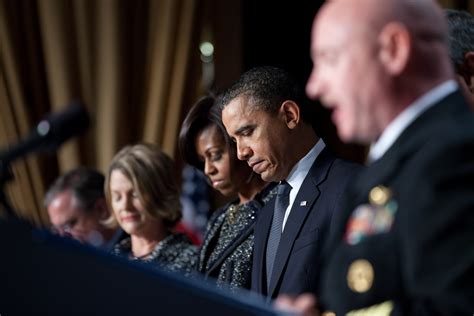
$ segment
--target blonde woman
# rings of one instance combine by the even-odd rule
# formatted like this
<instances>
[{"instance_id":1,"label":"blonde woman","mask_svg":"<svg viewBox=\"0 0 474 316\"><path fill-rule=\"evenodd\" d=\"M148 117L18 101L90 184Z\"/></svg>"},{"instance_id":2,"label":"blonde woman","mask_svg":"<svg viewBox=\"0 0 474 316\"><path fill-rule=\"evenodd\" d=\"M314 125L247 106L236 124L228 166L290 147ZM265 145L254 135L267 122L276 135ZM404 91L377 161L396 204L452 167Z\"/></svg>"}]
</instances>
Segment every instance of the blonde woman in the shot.
<instances>
[{"instance_id":1,"label":"blonde woman","mask_svg":"<svg viewBox=\"0 0 474 316\"><path fill-rule=\"evenodd\" d=\"M110 164L106 178L105 188L106 198L111 210L112 214L108 220L109 225L118 225L131 236L123 240L112 249L114 254L156 265L168 271L183 272L188 275L196 265L197 251L185 235L174 232L173 228L181 216L181 207L179 199L179 190L173 174L173 161L156 146L145 144L139 144L132 146L127 146L117 153Z\"/></svg>"}]
</instances>

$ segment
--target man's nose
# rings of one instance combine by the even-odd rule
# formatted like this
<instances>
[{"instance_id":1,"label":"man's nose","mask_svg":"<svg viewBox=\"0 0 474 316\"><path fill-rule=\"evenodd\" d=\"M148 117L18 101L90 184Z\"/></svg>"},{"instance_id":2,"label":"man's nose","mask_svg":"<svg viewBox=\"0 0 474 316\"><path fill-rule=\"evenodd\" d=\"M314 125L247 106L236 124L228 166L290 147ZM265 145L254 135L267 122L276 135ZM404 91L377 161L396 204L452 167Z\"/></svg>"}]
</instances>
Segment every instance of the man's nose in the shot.
<instances>
[{"instance_id":1,"label":"man's nose","mask_svg":"<svg viewBox=\"0 0 474 316\"><path fill-rule=\"evenodd\" d=\"M238 142L237 145L237 158L240 160L248 160L251 156L252 151L251 150L249 147L244 144Z\"/></svg>"},{"instance_id":2,"label":"man's nose","mask_svg":"<svg viewBox=\"0 0 474 316\"><path fill-rule=\"evenodd\" d=\"M320 98L321 94L321 84L322 84L320 76L317 71L315 67L313 65L313 68L306 85L306 93L309 98L313 100L316 100Z\"/></svg>"}]
</instances>

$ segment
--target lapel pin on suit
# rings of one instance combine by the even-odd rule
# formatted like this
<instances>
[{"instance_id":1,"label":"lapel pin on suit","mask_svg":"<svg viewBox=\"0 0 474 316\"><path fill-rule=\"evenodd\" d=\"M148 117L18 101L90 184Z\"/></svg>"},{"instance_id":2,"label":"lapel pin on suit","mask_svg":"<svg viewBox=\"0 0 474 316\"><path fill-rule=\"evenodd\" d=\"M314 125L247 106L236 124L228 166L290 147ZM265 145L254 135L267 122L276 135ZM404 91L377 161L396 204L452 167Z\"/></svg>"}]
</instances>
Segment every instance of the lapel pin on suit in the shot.
<instances>
[{"instance_id":1,"label":"lapel pin on suit","mask_svg":"<svg viewBox=\"0 0 474 316\"><path fill-rule=\"evenodd\" d=\"M301 201L300 204L300 206L306 206L307 205L307 201Z\"/></svg>"}]
</instances>

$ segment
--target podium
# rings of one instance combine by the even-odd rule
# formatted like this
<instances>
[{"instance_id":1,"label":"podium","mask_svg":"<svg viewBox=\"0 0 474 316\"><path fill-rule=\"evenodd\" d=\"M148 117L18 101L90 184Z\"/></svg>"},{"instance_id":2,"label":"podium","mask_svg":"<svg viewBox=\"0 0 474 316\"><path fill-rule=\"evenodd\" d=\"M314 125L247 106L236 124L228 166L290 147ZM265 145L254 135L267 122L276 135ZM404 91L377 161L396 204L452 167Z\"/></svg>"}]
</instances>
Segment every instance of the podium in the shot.
<instances>
[{"instance_id":1,"label":"podium","mask_svg":"<svg viewBox=\"0 0 474 316\"><path fill-rule=\"evenodd\" d=\"M31 227L27 224L19 221L0 221L0 315L11 315L223 315L227 316L240 315L277 315L261 298L247 293L230 294L194 277L189 278L179 275L159 271L149 267L106 254L97 249L74 242Z\"/></svg>"}]
</instances>

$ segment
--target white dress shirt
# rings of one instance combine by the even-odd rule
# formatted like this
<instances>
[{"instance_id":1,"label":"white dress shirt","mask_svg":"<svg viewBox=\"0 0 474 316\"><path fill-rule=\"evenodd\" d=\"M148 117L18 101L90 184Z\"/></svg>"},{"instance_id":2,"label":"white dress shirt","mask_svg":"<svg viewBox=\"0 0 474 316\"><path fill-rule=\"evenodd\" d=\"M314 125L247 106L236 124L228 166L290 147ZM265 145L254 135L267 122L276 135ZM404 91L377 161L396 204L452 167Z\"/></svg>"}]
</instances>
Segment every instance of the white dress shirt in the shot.
<instances>
[{"instance_id":1,"label":"white dress shirt","mask_svg":"<svg viewBox=\"0 0 474 316\"><path fill-rule=\"evenodd\" d=\"M448 95L458 89L458 84L453 80L448 80L428 92L416 100L397 116L385 129L377 141L373 144L371 146L368 157L368 163L373 162L382 157L395 142L405 129L417 118L424 112Z\"/></svg>"},{"instance_id":2,"label":"white dress shirt","mask_svg":"<svg viewBox=\"0 0 474 316\"><path fill-rule=\"evenodd\" d=\"M290 184L292 188L290 192L289 199L289 204L285 212L282 228L282 232L283 232L285 225L298 192L300 188L310 169L314 162L326 145L321 138L306 155L295 165L286 179L289 185Z\"/></svg>"}]
</instances>

